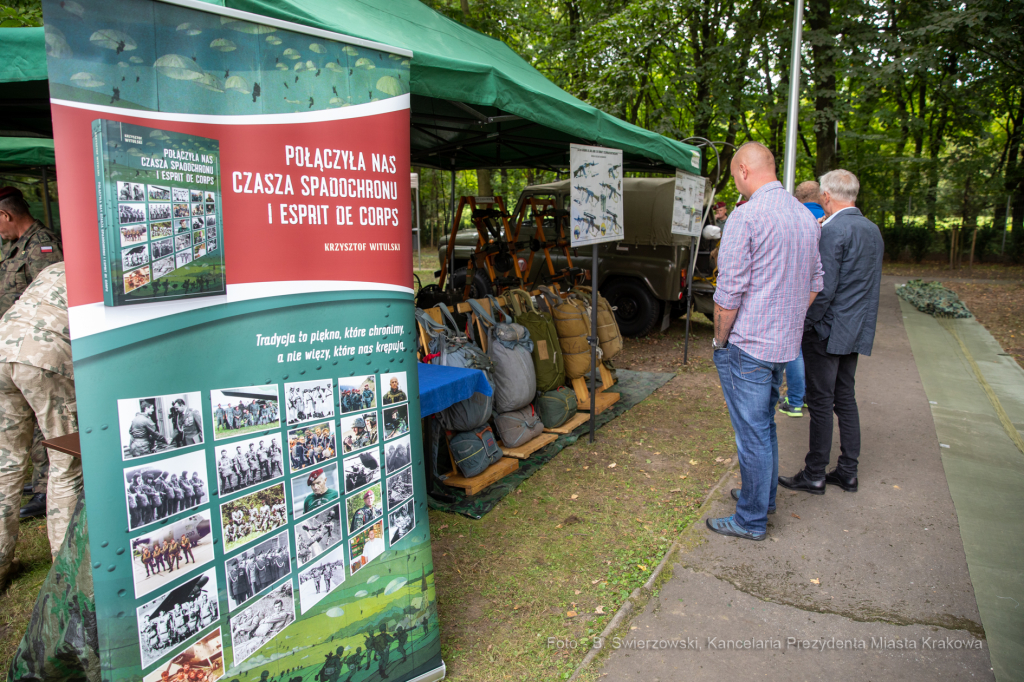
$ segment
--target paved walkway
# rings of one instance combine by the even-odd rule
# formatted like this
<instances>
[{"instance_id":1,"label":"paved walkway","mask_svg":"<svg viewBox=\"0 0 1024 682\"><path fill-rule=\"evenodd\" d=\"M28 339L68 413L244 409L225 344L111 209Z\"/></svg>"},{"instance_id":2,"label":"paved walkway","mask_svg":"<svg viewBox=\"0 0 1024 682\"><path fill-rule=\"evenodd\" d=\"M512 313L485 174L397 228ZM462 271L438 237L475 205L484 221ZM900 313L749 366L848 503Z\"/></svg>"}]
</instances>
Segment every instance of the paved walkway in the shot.
<instances>
[{"instance_id":1,"label":"paved walkway","mask_svg":"<svg viewBox=\"0 0 1024 682\"><path fill-rule=\"evenodd\" d=\"M861 359L857 375L863 438L859 492L851 495L831 486L823 497L780 490L777 514L769 517L769 540L762 543L727 538L705 531L702 520L691 531L694 548L678 555L671 577L631 623L623 639L598 671L613 680L722 680L734 676L818 680L1021 679L1020 645L1024 629L1015 618L1024 613L1020 554L1021 518L1010 514L1005 525L1017 524L999 543L985 524L1001 508L1021 504L1020 483L1010 475L1020 462L1007 450L988 458L989 441L999 438L1012 445L983 390L980 396L967 389L979 385L967 363L959 362L943 336L955 339L931 317L902 307L894 292L895 278L885 277L874 355ZM809 421L778 415L781 472L790 476L802 467ZM728 490L739 485L738 473L714 496L709 515L722 517L735 509ZM640 640L684 641L688 648L640 650ZM722 640L769 648L718 649ZM1001 387L1002 368L992 366L992 386ZM804 640L824 642L825 650L800 648ZM949 396L945 406L931 394L942 386ZM971 341L986 332L972 320ZM1024 380L1002 379L1023 392ZM970 433L968 425L984 423Z\"/></svg>"}]
</instances>

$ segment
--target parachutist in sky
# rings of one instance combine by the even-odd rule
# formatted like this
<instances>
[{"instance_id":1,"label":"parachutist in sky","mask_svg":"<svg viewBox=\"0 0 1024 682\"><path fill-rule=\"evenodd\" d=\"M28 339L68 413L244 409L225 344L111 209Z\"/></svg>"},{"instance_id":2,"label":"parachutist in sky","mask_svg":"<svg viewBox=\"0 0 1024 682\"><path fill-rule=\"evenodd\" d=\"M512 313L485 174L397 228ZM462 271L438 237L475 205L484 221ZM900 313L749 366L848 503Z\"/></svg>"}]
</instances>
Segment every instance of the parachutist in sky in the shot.
<instances>
[{"instance_id":1,"label":"parachutist in sky","mask_svg":"<svg viewBox=\"0 0 1024 682\"><path fill-rule=\"evenodd\" d=\"M299 77L300 76L296 75L294 81L295 82L297 83L299 79Z\"/></svg>"},{"instance_id":2,"label":"parachutist in sky","mask_svg":"<svg viewBox=\"0 0 1024 682\"><path fill-rule=\"evenodd\" d=\"M229 76L229 70L225 70L224 77L226 80Z\"/></svg>"},{"instance_id":3,"label":"parachutist in sky","mask_svg":"<svg viewBox=\"0 0 1024 682\"><path fill-rule=\"evenodd\" d=\"M315 73L315 77L319 77L321 74L321 69L317 69L317 70Z\"/></svg>"},{"instance_id":4,"label":"parachutist in sky","mask_svg":"<svg viewBox=\"0 0 1024 682\"><path fill-rule=\"evenodd\" d=\"M126 45L125 41L122 40L117 43L116 54L119 54L125 50Z\"/></svg>"},{"instance_id":5,"label":"parachutist in sky","mask_svg":"<svg viewBox=\"0 0 1024 682\"><path fill-rule=\"evenodd\" d=\"M334 95L338 96L338 94L336 86L332 86L332 90Z\"/></svg>"},{"instance_id":6,"label":"parachutist in sky","mask_svg":"<svg viewBox=\"0 0 1024 682\"><path fill-rule=\"evenodd\" d=\"M309 104L308 108L312 108L314 105L314 99L315 98L311 97L309 99Z\"/></svg>"},{"instance_id":7,"label":"parachutist in sky","mask_svg":"<svg viewBox=\"0 0 1024 682\"><path fill-rule=\"evenodd\" d=\"M287 88L289 88L289 85L286 80L284 83L284 86Z\"/></svg>"},{"instance_id":8,"label":"parachutist in sky","mask_svg":"<svg viewBox=\"0 0 1024 682\"><path fill-rule=\"evenodd\" d=\"M140 76L136 76L136 78L135 82L139 82L140 80Z\"/></svg>"},{"instance_id":9,"label":"parachutist in sky","mask_svg":"<svg viewBox=\"0 0 1024 682\"><path fill-rule=\"evenodd\" d=\"M125 82L126 81L126 77L124 76L122 76L122 82Z\"/></svg>"},{"instance_id":10,"label":"parachutist in sky","mask_svg":"<svg viewBox=\"0 0 1024 682\"><path fill-rule=\"evenodd\" d=\"M192 55L191 59L192 57L193 62L197 62L197 57L196 55Z\"/></svg>"},{"instance_id":11,"label":"parachutist in sky","mask_svg":"<svg viewBox=\"0 0 1024 682\"><path fill-rule=\"evenodd\" d=\"M255 82L253 88L252 95L253 103L255 103L257 98L260 96L261 92L260 86L258 82Z\"/></svg>"},{"instance_id":12,"label":"parachutist in sky","mask_svg":"<svg viewBox=\"0 0 1024 682\"><path fill-rule=\"evenodd\" d=\"M119 88L114 86L113 91L113 93L110 104L120 100L120 95Z\"/></svg>"},{"instance_id":13,"label":"parachutist in sky","mask_svg":"<svg viewBox=\"0 0 1024 682\"><path fill-rule=\"evenodd\" d=\"M352 76L353 74L353 69L351 68L349 68L349 76Z\"/></svg>"}]
</instances>

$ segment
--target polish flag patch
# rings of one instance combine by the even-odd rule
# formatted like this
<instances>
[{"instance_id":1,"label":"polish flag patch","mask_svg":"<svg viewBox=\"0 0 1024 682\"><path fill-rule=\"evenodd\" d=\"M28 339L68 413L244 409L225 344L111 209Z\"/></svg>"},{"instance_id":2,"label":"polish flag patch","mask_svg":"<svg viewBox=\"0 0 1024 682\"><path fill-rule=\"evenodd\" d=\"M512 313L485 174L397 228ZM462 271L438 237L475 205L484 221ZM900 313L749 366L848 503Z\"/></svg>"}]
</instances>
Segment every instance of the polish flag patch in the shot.
<instances>
[{"instance_id":1,"label":"polish flag patch","mask_svg":"<svg viewBox=\"0 0 1024 682\"><path fill-rule=\"evenodd\" d=\"M53 252L53 247L51 246L40 246L40 252L46 254L48 254Z\"/></svg>"}]
</instances>

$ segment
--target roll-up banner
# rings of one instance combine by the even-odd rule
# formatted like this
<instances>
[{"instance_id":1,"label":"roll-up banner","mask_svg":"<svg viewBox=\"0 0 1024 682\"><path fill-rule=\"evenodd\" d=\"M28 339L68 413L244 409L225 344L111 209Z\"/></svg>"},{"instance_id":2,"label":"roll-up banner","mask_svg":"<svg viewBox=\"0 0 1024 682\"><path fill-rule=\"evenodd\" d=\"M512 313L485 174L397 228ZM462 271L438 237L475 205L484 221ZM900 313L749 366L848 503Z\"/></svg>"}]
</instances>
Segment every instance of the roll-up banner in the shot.
<instances>
[{"instance_id":1,"label":"roll-up banner","mask_svg":"<svg viewBox=\"0 0 1024 682\"><path fill-rule=\"evenodd\" d=\"M78 409L102 672L104 680L245 680L272 682L438 679L443 676L423 474L413 317L409 172L409 51L188 0L43 0Z\"/></svg>"}]
</instances>

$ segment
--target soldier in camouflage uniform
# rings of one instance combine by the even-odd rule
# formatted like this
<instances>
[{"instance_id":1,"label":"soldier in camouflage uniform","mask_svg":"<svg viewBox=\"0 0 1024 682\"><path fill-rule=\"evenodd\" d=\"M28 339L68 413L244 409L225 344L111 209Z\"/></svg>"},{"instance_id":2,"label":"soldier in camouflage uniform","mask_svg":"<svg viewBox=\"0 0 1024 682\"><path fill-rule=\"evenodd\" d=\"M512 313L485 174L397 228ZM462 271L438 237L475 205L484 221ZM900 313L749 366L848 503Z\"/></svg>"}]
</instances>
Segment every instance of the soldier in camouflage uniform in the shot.
<instances>
[{"instance_id":1,"label":"soldier in camouflage uniform","mask_svg":"<svg viewBox=\"0 0 1024 682\"><path fill-rule=\"evenodd\" d=\"M77 412L68 320L64 264L60 263L44 268L0 321L0 518L0 581L5 578L10 568L18 535L20 499L31 447L34 416L47 439L77 432ZM54 451L51 455L51 474L48 486L48 536L54 556L61 545L70 518L82 489L82 468L79 458Z\"/></svg>"},{"instance_id":2,"label":"soldier in camouflage uniform","mask_svg":"<svg viewBox=\"0 0 1024 682\"><path fill-rule=\"evenodd\" d=\"M0 317L4 314L42 270L49 265L63 261L59 238L41 222L32 217L20 191L13 187L0 188L0 237L4 242L0 252ZM45 514L45 498L48 481L49 466L46 449L42 446L43 434L35 424L31 452L33 471L31 485L32 499L21 512L21 519Z\"/></svg>"}]
</instances>

